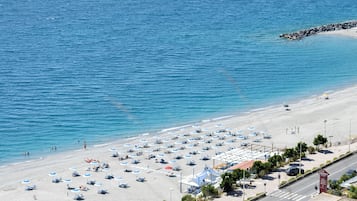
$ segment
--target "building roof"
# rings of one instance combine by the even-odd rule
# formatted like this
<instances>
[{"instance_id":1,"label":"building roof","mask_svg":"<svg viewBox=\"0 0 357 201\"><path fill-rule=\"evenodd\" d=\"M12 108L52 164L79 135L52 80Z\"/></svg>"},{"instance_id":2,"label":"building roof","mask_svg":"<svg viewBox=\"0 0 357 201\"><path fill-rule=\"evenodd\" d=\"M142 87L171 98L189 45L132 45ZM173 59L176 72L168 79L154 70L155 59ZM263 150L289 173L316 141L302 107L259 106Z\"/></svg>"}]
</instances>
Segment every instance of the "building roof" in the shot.
<instances>
[{"instance_id":1,"label":"building roof","mask_svg":"<svg viewBox=\"0 0 357 201\"><path fill-rule=\"evenodd\" d=\"M256 160L247 160L249 161L245 161L233 166L228 169L230 170L234 170L239 169L244 170L252 168L255 161Z\"/></svg>"}]
</instances>

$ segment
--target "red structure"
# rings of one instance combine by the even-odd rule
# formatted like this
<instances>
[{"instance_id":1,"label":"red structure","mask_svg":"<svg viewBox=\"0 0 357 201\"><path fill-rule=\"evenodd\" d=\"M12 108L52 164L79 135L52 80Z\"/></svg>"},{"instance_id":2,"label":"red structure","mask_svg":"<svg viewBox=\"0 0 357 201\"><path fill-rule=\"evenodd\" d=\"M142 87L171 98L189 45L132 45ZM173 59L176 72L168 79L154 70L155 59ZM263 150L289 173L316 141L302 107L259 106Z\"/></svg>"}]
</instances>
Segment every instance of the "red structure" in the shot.
<instances>
[{"instance_id":1,"label":"red structure","mask_svg":"<svg viewBox=\"0 0 357 201\"><path fill-rule=\"evenodd\" d=\"M320 193L325 192L327 192L328 178L329 173L325 170L323 169L319 171L320 181L320 186L319 191Z\"/></svg>"}]
</instances>

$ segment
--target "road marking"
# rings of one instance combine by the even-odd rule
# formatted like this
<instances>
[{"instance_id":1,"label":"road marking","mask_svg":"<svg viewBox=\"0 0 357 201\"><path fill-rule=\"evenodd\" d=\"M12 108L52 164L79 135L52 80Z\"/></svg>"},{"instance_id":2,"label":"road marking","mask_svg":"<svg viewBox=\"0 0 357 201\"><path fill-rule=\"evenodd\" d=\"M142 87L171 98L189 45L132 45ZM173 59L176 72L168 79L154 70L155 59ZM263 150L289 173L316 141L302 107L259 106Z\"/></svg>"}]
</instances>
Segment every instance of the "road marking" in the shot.
<instances>
[{"instance_id":1,"label":"road marking","mask_svg":"<svg viewBox=\"0 0 357 201\"><path fill-rule=\"evenodd\" d=\"M307 197L305 196L304 196L299 199L298 199L294 201L299 201Z\"/></svg>"},{"instance_id":2,"label":"road marking","mask_svg":"<svg viewBox=\"0 0 357 201\"><path fill-rule=\"evenodd\" d=\"M288 199L290 199L294 200L296 198L301 196L297 194L295 194Z\"/></svg>"},{"instance_id":3,"label":"road marking","mask_svg":"<svg viewBox=\"0 0 357 201\"><path fill-rule=\"evenodd\" d=\"M269 194L269 196L278 198L291 200L298 201L302 200L302 199L306 198L306 196L290 192L279 190L277 190Z\"/></svg>"}]
</instances>

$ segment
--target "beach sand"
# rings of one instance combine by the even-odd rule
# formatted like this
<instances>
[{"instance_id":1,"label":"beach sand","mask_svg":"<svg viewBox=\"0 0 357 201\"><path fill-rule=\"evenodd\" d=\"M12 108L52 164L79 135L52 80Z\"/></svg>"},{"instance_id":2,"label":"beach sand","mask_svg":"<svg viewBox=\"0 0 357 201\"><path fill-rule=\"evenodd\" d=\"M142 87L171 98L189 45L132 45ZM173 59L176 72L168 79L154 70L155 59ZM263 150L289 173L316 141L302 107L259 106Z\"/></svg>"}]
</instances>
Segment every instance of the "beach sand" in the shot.
<instances>
[{"instance_id":1,"label":"beach sand","mask_svg":"<svg viewBox=\"0 0 357 201\"><path fill-rule=\"evenodd\" d=\"M345 146L348 142L351 122L352 138L356 137L357 125L357 117L353 114L357 113L357 86L338 91L314 96L304 100L288 103L288 107L280 105L254 110L243 114L208 120L192 125L183 126L175 129L167 129L155 134L149 134L141 135L131 139L127 139L100 145L88 145L86 150L82 149L54 154L40 159L14 164L5 165L0 167L0 200L14 200L18 201L35 200L51 200L55 201L72 200L76 193L67 189L67 184L77 188L82 185L88 187L89 191L81 191L87 200L151 200L180 200L189 186L183 185L180 193L180 186L181 174L183 178L195 175L203 170L205 166L211 167L222 162L216 160L199 160L204 156L214 156L220 152L226 152L230 149L240 147L243 142L252 143L255 147L264 146L265 151L277 148L293 147L300 139L311 145L314 137L318 134L326 135L333 145ZM87 163L85 159L95 159L110 164L110 169L100 169L97 173L91 169L97 165L93 163ZM132 159L120 160L111 156L113 152L118 152L120 157L128 157ZM25 186L35 184L37 189L30 191L25 191ZM238 133L247 136L247 140L242 140L232 135ZM97 194L98 189L106 189L109 193L105 195ZM181 167L182 171L172 171L168 165ZM54 183L50 180L57 177L66 182ZM197 164L191 167L185 163L193 159ZM77 170L82 176L76 177L72 177L73 170ZM119 183L127 183L129 188L118 188ZM85 183L90 180L95 180L98 185L89 185ZM272 135L271 139L263 139L263 133ZM145 177L145 182L139 182L135 180L140 177ZM111 174L116 178L109 180L104 177ZM141 161L137 164L132 164L133 159ZM22 184L25 179L31 180L28 184ZM161 158L165 160L167 164L160 163ZM52 172L56 172L56 176L48 176ZM157 158L147 159L150 154ZM223 142L223 146L218 146L218 142ZM180 155L183 159L173 159ZM82 177L88 172L90 177ZM123 172L129 168L132 172ZM250 135L256 131L257 136ZM203 150L206 146L210 150ZM171 178L167 175L176 175ZM247 150L252 147L248 145ZM193 152L198 152L194 156Z\"/></svg>"}]
</instances>

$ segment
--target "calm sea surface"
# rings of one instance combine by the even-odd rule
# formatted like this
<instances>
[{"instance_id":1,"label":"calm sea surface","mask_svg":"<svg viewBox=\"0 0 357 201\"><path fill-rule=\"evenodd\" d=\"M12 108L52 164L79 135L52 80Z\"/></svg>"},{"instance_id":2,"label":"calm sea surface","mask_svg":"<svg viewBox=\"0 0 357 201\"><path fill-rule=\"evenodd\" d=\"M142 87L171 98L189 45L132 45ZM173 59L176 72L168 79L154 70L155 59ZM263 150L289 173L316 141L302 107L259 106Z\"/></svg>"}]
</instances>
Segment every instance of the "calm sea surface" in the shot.
<instances>
[{"instance_id":1,"label":"calm sea surface","mask_svg":"<svg viewBox=\"0 0 357 201\"><path fill-rule=\"evenodd\" d=\"M297 1L231 0L206 1L202 0L105 0L101 1L83 0L72 1L68 0L49 1L31 0L0 1L0 163L23 160L22 152L29 151L33 157L48 154L51 146L57 146L59 151L78 148L84 140L93 145L105 141L158 130L186 123L252 109L321 93L326 90L335 89L357 83L357 39L326 36L315 36L299 41L288 41L278 38L279 34L319 25L357 19L357 4L352 0L341 1L329 0L316 1L302 0Z\"/></svg>"}]
</instances>

